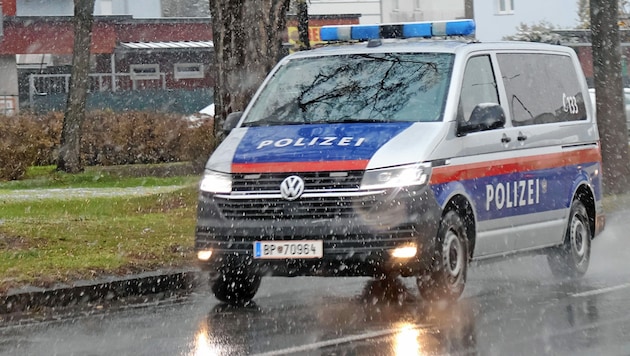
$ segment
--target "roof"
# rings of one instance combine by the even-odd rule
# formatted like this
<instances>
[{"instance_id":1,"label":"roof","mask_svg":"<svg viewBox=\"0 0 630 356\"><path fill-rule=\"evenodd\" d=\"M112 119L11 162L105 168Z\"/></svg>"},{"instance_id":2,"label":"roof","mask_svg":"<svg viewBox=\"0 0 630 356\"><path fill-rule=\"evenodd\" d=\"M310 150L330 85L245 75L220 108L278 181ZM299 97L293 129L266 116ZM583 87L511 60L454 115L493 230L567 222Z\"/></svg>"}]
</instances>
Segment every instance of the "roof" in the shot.
<instances>
[{"instance_id":1,"label":"roof","mask_svg":"<svg viewBox=\"0 0 630 356\"><path fill-rule=\"evenodd\" d=\"M173 41L169 42L123 42L118 44L117 49L126 50L161 50L184 49L212 49L214 46L212 41Z\"/></svg>"}]
</instances>

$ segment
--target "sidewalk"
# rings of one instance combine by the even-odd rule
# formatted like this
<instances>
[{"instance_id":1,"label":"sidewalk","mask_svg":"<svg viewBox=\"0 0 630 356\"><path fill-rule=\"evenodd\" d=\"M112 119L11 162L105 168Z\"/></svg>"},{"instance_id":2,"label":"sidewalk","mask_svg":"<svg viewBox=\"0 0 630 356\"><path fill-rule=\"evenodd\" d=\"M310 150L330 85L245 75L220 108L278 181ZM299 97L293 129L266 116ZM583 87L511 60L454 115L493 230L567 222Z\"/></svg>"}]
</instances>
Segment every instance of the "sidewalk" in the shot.
<instances>
[{"instance_id":1,"label":"sidewalk","mask_svg":"<svg viewBox=\"0 0 630 356\"><path fill-rule=\"evenodd\" d=\"M6 190L0 189L0 202L30 201L34 200L51 199L66 199L89 198L104 197L127 196L132 197L171 192L180 189L184 188L184 186L176 185L168 186L142 187L112 188L59 188L37 189Z\"/></svg>"}]
</instances>

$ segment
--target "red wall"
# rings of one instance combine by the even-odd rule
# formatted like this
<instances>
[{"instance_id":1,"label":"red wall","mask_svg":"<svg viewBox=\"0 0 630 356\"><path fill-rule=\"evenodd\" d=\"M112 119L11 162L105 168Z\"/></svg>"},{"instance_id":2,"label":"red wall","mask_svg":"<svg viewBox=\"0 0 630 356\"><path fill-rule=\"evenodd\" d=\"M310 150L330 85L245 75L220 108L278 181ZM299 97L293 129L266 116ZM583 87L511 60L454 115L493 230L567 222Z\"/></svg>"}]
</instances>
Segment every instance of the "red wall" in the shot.
<instances>
[{"instance_id":1,"label":"red wall","mask_svg":"<svg viewBox=\"0 0 630 356\"><path fill-rule=\"evenodd\" d=\"M99 54L113 53L117 42L193 41L212 41L212 27L209 19L195 19L187 20L166 18L150 20L144 19L96 17L92 35L92 53ZM58 54L73 54L73 30L72 17L14 17L5 18L4 27L4 36L0 42L0 54L39 54L43 53ZM355 24L359 22L356 16L347 17L341 16L336 16L331 18L309 19L310 27L335 24ZM287 26L297 26L297 21L289 19ZM3 7L7 0L3 0Z\"/></svg>"},{"instance_id":2,"label":"red wall","mask_svg":"<svg viewBox=\"0 0 630 356\"><path fill-rule=\"evenodd\" d=\"M112 53L117 42L179 41L208 41L212 39L211 24L209 20L205 22L184 22L180 20L128 21L121 22L98 20L94 22L92 37L92 53ZM0 42L0 54L39 54L43 53L58 54L73 54L73 26L71 17L39 18L13 17L4 23L4 36Z\"/></svg>"},{"instance_id":3,"label":"red wall","mask_svg":"<svg viewBox=\"0 0 630 356\"><path fill-rule=\"evenodd\" d=\"M15 16L16 14L16 0L1 0L0 2L2 6L2 11L5 16Z\"/></svg>"}]
</instances>

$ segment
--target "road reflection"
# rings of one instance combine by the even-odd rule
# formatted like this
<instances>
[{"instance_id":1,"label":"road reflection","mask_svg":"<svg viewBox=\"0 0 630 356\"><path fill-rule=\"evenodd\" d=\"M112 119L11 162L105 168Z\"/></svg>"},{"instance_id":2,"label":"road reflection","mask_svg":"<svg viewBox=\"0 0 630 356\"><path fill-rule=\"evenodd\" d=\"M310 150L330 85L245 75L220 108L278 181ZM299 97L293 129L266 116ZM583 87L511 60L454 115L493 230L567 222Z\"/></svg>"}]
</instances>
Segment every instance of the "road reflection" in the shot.
<instances>
[{"instance_id":1,"label":"road reflection","mask_svg":"<svg viewBox=\"0 0 630 356\"><path fill-rule=\"evenodd\" d=\"M271 305L263 308L253 303L241 308L220 304L213 309L199 326L190 356L223 355L273 355L296 354L321 355L394 355L475 354L476 342L474 313L466 301L449 304L432 304L424 302L409 292L402 282L397 280L372 280L366 283L362 293L353 298L329 297L318 299L317 303L306 305L297 300L291 305Z\"/></svg>"}]
</instances>

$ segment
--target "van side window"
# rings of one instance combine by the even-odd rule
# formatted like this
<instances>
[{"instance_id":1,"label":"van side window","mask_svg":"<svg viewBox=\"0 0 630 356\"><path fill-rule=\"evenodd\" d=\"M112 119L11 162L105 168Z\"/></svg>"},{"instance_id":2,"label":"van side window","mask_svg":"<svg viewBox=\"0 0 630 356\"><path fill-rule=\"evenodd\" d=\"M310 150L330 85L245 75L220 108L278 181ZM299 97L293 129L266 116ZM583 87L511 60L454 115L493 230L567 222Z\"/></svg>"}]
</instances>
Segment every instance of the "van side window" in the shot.
<instances>
[{"instance_id":1,"label":"van side window","mask_svg":"<svg viewBox=\"0 0 630 356\"><path fill-rule=\"evenodd\" d=\"M496 82L489 56L485 55L470 58L466 65L462 86L458 114L458 120L468 121L475 106L482 103L492 103L499 104Z\"/></svg>"},{"instance_id":2,"label":"van side window","mask_svg":"<svg viewBox=\"0 0 630 356\"><path fill-rule=\"evenodd\" d=\"M497 55L508 100L513 125L518 126L568 121L583 120L587 119L583 95L576 71L570 56L549 54L507 53Z\"/></svg>"}]
</instances>

